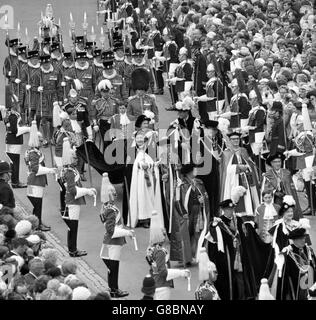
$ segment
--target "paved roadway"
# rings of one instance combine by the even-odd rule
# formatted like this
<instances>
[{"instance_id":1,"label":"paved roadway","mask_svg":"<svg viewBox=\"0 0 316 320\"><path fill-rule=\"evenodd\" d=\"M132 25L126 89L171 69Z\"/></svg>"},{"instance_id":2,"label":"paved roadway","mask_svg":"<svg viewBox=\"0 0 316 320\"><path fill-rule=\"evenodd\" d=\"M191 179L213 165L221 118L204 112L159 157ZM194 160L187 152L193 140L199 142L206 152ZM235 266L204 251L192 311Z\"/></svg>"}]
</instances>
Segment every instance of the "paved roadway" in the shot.
<instances>
[{"instance_id":1,"label":"paved roadway","mask_svg":"<svg viewBox=\"0 0 316 320\"><path fill-rule=\"evenodd\" d=\"M98 197L97 207L93 207L93 201L87 197L87 205L82 208L79 230L78 248L87 250L89 254L83 258L101 277L106 278L106 268L99 256L100 249L104 233L102 225L99 220L100 202ZM124 247L120 269L120 284L121 288L130 292L129 298L138 299L141 295L140 290L143 278L148 272L148 266L144 256L149 240L149 231L145 229L136 229L139 251L135 252L132 241L128 240L128 244ZM89 31L92 23L97 31L95 10L96 6L96 0L71 0L65 1L49 0L53 7L56 20L60 17L64 33L64 39L66 46L70 44L68 33L69 12L72 12L74 19L77 23L77 33L81 34L80 28L83 18L83 11L87 12L88 21L90 24ZM62 244L66 245L66 226L59 213L59 192L58 185L53 178L49 176L43 206L43 220L52 227L52 231L60 240ZM36 23L40 18L40 11L45 12L46 3L40 0L32 0L24 3L19 0L9 0L10 5L14 7L15 25L20 21L23 32L27 26L30 35L38 35L38 30ZM160 111L160 128L165 128L177 115L173 112L165 112L165 107L171 105L169 95L157 96L157 100ZM175 287L172 291L172 299L193 299L193 292L187 292L187 281L178 278L175 282ZM27 198L25 189L14 191L17 197L28 209L32 208ZM0 127L0 159L5 159L4 130L3 122ZM92 168L93 186L100 192L101 176ZM191 268L192 276L192 291L198 284L198 273L197 267ZM0 104L4 104L4 79L0 78ZM21 181L26 181L26 167L21 159ZM0 50L0 61L2 65L7 52L3 44ZM119 206L121 206L122 192L121 184L116 186L119 197ZM49 149L44 149L47 165L51 164ZM15 31L10 31L11 38L15 36ZM28 135L25 135L25 144L28 140ZM312 235L315 244L315 231ZM83 185L88 187L88 181ZM0 30L3 36L4 31Z\"/></svg>"}]
</instances>

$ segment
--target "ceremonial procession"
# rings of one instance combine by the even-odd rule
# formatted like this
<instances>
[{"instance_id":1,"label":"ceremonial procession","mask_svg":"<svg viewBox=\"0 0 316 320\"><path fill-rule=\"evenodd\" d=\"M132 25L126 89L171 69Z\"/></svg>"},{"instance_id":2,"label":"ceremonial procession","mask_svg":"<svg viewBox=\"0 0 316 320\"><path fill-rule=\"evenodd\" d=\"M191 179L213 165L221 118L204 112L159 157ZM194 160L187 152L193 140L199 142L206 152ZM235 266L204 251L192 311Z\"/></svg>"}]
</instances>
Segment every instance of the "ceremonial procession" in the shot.
<instances>
[{"instance_id":1,"label":"ceremonial procession","mask_svg":"<svg viewBox=\"0 0 316 320\"><path fill-rule=\"evenodd\" d=\"M314 0L94 0L37 2L12 0L10 4L2 7L0 60L3 66L0 99L0 300L283 300L314 300L316 296L316 257L314 252L316 237L316 20Z\"/></svg>"}]
</instances>

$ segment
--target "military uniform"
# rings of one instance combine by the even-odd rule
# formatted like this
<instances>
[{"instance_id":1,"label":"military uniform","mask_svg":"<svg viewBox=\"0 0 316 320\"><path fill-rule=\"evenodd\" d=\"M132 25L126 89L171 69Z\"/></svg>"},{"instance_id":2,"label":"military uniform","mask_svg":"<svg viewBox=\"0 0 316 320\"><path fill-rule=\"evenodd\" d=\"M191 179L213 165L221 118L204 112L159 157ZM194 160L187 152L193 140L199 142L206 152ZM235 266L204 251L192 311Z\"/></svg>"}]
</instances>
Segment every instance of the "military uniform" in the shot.
<instances>
[{"instance_id":1,"label":"military uniform","mask_svg":"<svg viewBox=\"0 0 316 320\"><path fill-rule=\"evenodd\" d=\"M43 226L42 221L42 206L44 191L44 189L47 184L47 178L45 174L52 173L52 169L45 167L44 155L39 148L30 148L26 151L24 159L28 169L27 176L27 196L33 206L33 213L39 220L40 227ZM45 232L51 229L45 226Z\"/></svg>"},{"instance_id":2,"label":"military uniform","mask_svg":"<svg viewBox=\"0 0 316 320\"><path fill-rule=\"evenodd\" d=\"M61 65L61 69L60 67L62 78L61 76L62 81L61 84L62 90L62 94L64 98L64 102L66 100L69 92L73 84L74 68L74 64L72 63L70 64L68 63L64 60ZM64 53L66 59L67 56L67 59L71 57L72 53Z\"/></svg>"},{"instance_id":3,"label":"military uniform","mask_svg":"<svg viewBox=\"0 0 316 320\"><path fill-rule=\"evenodd\" d=\"M25 68L21 69L21 79L23 87L25 90L25 100L24 104L25 108L28 112L28 116L29 122L35 117L36 110L39 105L40 99L40 93L38 92L38 88L40 85L40 63L33 65L29 60ZM38 51L28 51L28 60L32 57L38 56ZM30 89L27 89L27 86L30 86Z\"/></svg>"},{"instance_id":4,"label":"military uniform","mask_svg":"<svg viewBox=\"0 0 316 320\"><path fill-rule=\"evenodd\" d=\"M102 57L101 53L101 49L98 49L94 51L94 55L93 66L95 77L97 79L99 79L102 75L104 68L102 61L102 58L99 62L97 59L98 57Z\"/></svg>"},{"instance_id":5,"label":"military uniform","mask_svg":"<svg viewBox=\"0 0 316 320\"><path fill-rule=\"evenodd\" d=\"M22 55L26 54L26 47L24 46L18 48L18 59L17 66L16 64L17 69L15 73L17 74L17 78L21 80L21 82L17 87L19 103L19 113L20 111L22 117L22 121L26 120L25 119L25 103L26 94L25 85L27 84L22 82L22 77L23 71L27 69L27 61Z\"/></svg>"},{"instance_id":6,"label":"military uniform","mask_svg":"<svg viewBox=\"0 0 316 320\"><path fill-rule=\"evenodd\" d=\"M127 114L133 116L136 120L138 116L139 116L143 114L144 110L148 110L152 111L155 115L154 119L157 124L159 120L159 115L158 108L156 104L156 100L154 95L145 93L145 94L141 96L139 95L135 95L131 97L128 99Z\"/></svg>"},{"instance_id":7,"label":"military uniform","mask_svg":"<svg viewBox=\"0 0 316 320\"><path fill-rule=\"evenodd\" d=\"M6 118L5 116L4 121L6 128L6 137L5 141L6 145L6 152L12 162L12 174L11 179L13 187L21 187L19 186L25 187L19 182L20 156L21 152L23 143L23 134L30 131L28 127L21 127L20 124L22 120L20 115L18 112L11 109L6 112Z\"/></svg>"},{"instance_id":8,"label":"military uniform","mask_svg":"<svg viewBox=\"0 0 316 320\"><path fill-rule=\"evenodd\" d=\"M91 141L93 138L92 127L91 129L89 118L89 114L85 100L80 97L74 105L70 102L66 104L63 108L69 115L71 123L75 136L75 143L76 147L82 146L84 137L88 137ZM78 157L78 162L77 167L81 175L84 173L84 160L80 157Z\"/></svg>"},{"instance_id":9,"label":"military uniform","mask_svg":"<svg viewBox=\"0 0 316 320\"><path fill-rule=\"evenodd\" d=\"M61 174L61 178L64 184L66 191L65 201L66 205L66 209L63 216L63 219L67 225L68 229L67 244L70 256L76 256L78 251L77 246L77 238L79 221L80 213L80 206L86 204L84 196L88 194L89 189L83 188L80 179L80 174L76 168L68 165L64 167Z\"/></svg>"}]
</instances>

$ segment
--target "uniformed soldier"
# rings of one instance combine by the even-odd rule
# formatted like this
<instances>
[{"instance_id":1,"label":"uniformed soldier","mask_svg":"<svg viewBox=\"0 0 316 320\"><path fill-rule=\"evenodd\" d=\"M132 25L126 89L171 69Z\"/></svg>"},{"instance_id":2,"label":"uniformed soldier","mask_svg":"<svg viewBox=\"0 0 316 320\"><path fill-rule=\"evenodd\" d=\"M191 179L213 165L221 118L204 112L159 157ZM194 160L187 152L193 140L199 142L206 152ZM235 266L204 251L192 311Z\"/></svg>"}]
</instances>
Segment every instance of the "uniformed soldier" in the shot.
<instances>
[{"instance_id":1,"label":"uniformed soldier","mask_svg":"<svg viewBox=\"0 0 316 320\"><path fill-rule=\"evenodd\" d=\"M121 40L116 40L118 41L114 42L114 49L113 47L114 55L114 66L119 75L121 75L124 79L125 64L124 60L125 60L124 52L124 48L123 41Z\"/></svg>"},{"instance_id":2,"label":"uniformed soldier","mask_svg":"<svg viewBox=\"0 0 316 320\"><path fill-rule=\"evenodd\" d=\"M6 137L5 141L6 145L6 152L12 162L12 174L11 176L12 188L26 188L26 184L21 183L19 179L20 163L20 155L22 150L23 140L23 134L30 132L30 127L25 127L21 126L22 119L20 114L17 110L18 103L16 95L12 95L12 102L11 107L7 108L6 115L4 121L6 128Z\"/></svg>"},{"instance_id":3,"label":"uniformed soldier","mask_svg":"<svg viewBox=\"0 0 316 320\"><path fill-rule=\"evenodd\" d=\"M89 196L96 197L97 191L93 188L83 188L80 180L80 174L77 169L77 159L75 150L71 148L69 138L64 138L62 159L63 167L61 178L64 184L66 191L66 197L65 201L66 205L66 209L64 212L63 219L67 225L68 229L67 242L68 250L70 257L78 257L87 255L87 252L83 250L78 250L77 245L77 238L81 204L85 206L86 202L84 196Z\"/></svg>"},{"instance_id":4,"label":"uniformed soldier","mask_svg":"<svg viewBox=\"0 0 316 320\"><path fill-rule=\"evenodd\" d=\"M11 99L9 91L7 93L7 91L10 87L12 93L17 95L18 96L19 96L17 88L17 86L21 81L21 80L17 78L17 74L16 73L18 69L17 68L18 59L17 54L17 48L19 44L19 43L18 39L10 39L12 40L7 39L5 43L8 48L9 45L9 56L6 57L4 61L3 72L4 75L8 82L8 85L6 86L6 107L11 101Z\"/></svg>"},{"instance_id":5,"label":"uniformed soldier","mask_svg":"<svg viewBox=\"0 0 316 320\"><path fill-rule=\"evenodd\" d=\"M154 64L153 68L154 74L156 78L157 88L158 90L154 93L157 94L162 95L164 92L164 81L162 76L163 72L163 67L165 59L166 58L162 55L163 51L164 40L160 32L157 28L158 24L158 22L156 18L152 18L150 21L150 29L149 37L152 39L155 53L155 57L153 59L153 64Z\"/></svg>"},{"instance_id":6,"label":"uniformed soldier","mask_svg":"<svg viewBox=\"0 0 316 320\"><path fill-rule=\"evenodd\" d=\"M32 51L28 51L27 56L27 60L28 60L26 69L21 69L21 78L23 86L25 85L25 90L26 94L25 99L25 110L28 115L28 123L31 123L32 119L34 119L37 107L39 106L40 100L40 93L38 90L40 86L40 64L39 53L36 49Z\"/></svg>"},{"instance_id":7,"label":"uniformed soldier","mask_svg":"<svg viewBox=\"0 0 316 320\"><path fill-rule=\"evenodd\" d=\"M102 141L104 141L104 150L110 142L109 130L111 126L110 120L113 115L117 113L119 101L111 92L113 85L109 79L104 79L99 82L97 89L99 93L100 91L101 98L97 99L94 104L94 110L93 117L94 127L97 131L97 126L99 126Z\"/></svg>"},{"instance_id":8,"label":"uniformed soldier","mask_svg":"<svg viewBox=\"0 0 316 320\"><path fill-rule=\"evenodd\" d=\"M63 100L61 93L61 77L61 73L59 69L54 69L52 64L50 55L43 55L40 57L41 61L41 66L39 74L36 75L40 77L39 81L40 83L39 92L40 90L40 102L38 107L36 111L36 120L39 128L40 124L42 129L43 135L43 147L47 147L51 140L53 132L53 114L54 104L58 104L59 102Z\"/></svg>"},{"instance_id":9,"label":"uniformed soldier","mask_svg":"<svg viewBox=\"0 0 316 320\"><path fill-rule=\"evenodd\" d=\"M75 71L74 69L75 76L74 78L80 82L80 86L81 88L76 87L77 90L81 89L80 90L80 96L86 99L87 103L88 109L90 112L90 108L91 102L94 96L96 81L95 75L94 71L92 67L89 63L86 52L77 52L76 54Z\"/></svg>"},{"instance_id":10,"label":"uniformed soldier","mask_svg":"<svg viewBox=\"0 0 316 320\"><path fill-rule=\"evenodd\" d=\"M103 63L104 69L101 77L98 79L97 84L98 84L103 80L108 80L112 83L111 94L112 94L114 98L119 99L117 100L127 101L128 95L125 83L122 77L114 67L114 61L112 60L105 60ZM97 89L96 93L96 97L100 97L100 91L99 93Z\"/></svg>"},{"instance_id":11,"label":"uniformed soldier","mask_svg":"<svg viewBox=\"0 0 316 320\"><path fill-rule=\"evenodd\" d=\"M99 79L102 75L104 68L102 58L102 50L100 49L95 49L94 51L94 55L93 66L96 79Z\"/></svg>"},{"instance_id":12,"label":"uniformed soldier","mask_svg":"<svg viewBox=\"0 0 316 320\"><path fill-rule=\"evenodd\" d=\"M88 140L93 140L93 134L89 119L89 114L87 105L86 100L79 96L75 89L70 89L68 97L69 102L62 107L68 114L70 118L72 129L75 133L76 147L82 146L84 137L90 139ZM81 176L81 181L86 181L84 174L84 160L80 157L78 157L77 166Z\"/></svg>"},{"instance_id":13,"label":"uniformed soldier","mask_svg":"<svg viewBox=\"0 0 316 320\"><path fill-rule=\"evenodd\" d=\"M74 71L74 67L73 56L72 52L64 52L64 58L61 67L62 83L61 81L62 93L64 103L66 103L69 92L73 84Z\"/></svg>"},{"instance_id":14,"label":"uniformed soldier","mask_svg":"<svg viewBox=\"0 0 316 320\"><path fill-rule=\"evenodd\" d=\"M128 296L128 292L120 290L118 285L119 267L122 247L126 243L125 236L134 237L134 231L124 228L121 214L119 209L115 205L115 200L117 196L115 188L109 181L107 173L105 173L103 177L101 189L101 196L102 206L100 216L101 221L105 228L105 233L101 250L100 257L108 268L108 283L111 297L118 298Z\"/></svg>"},{"instance_id":15,"label":"uniformed soldier","mask_svg":"<svg viewBox=\"0 0 316 320\"><path fill-rule=\"evenodd\" d=\"M61 122L61 126L54 134L55 153L54 160L57 167L59 173L58 182L60 186L60 211L63 217L66 206L65 203L65 198L66 190L61 178L60 175L63 166L62 162L63 144L63 139L68 137L72 147L76 145L76 140L75 135L72 129L71 122L69 116L67 112L62 111L59 115Z\"/></svg>"},{"instance_id":16,"label":"uniformed soldier","mask_svg":"<svg viewBox=\"0 0 316 320\"><path fill-rule=\"evenodd\" d=\"M27 188L27 196L33 206L33 214L38 218L39 222L39 230L44 231L49 231L51 228L43 224L42 219L42 208L44 192L45 187L47 184L47 174L56 174L56 170L53 168L49 168L45 166L44 155L40 149L41 143L38 135L36 121L34 120L31 127L30 134L29 143L29 147L26 152L24 159L28 169Z\"/></svg>"},{"instance_id":17,"label":"uniformed soldier","mask_svg":"<svg viewBox=\"0 0 316 320\"><path fill-rule=\"evenodd\" d=\"M44 54L45 55L51 55L51 44L52 40L51 37L44 37L42 42L41 45L41 50Z\"/></svg>"},{"instance_id":18,"label":"uniformed soldier","mask_svg":"<svg viewBox=\"0 0 316 320\"><path fill-rule=\"evenodd\" d=\"M94 49L96 45L96 42L89 41L89 42L87 41L85 45L85 49L87 53L87 58L90 65L93 65L94 57Z\"/></svg>"},{"instance_id":19,"label":"uniformed soldier","mask_svg":"<svg viewBox=\"0 0 316 320\"><path fill-rule=\"evenodd\" d=\"M75 51L76 53L81 52L85 52L85 47L84 43L85 39L84 36L76 36L74 41L75 43Z\"/></svg>"},{"instance_id":20,"label":"uniformed soldier","mask_svg":"<svg viewBox=\"0 0 316 320\"><path fill-rule=\"evenodd\" d=\"M142 68L138 68L133 71L132 76L132 88L136 94L128 99L127 114L132 116L136 119L138 116L142 115L145 110L151 110L155 115L155 123L158 123L159 119L158 108L156 104L156 100L154 95L147 93L149 86L149 81L150 77L149 73L146 69Z\"/></svg>"},{"instance_id":21,"label":"uniformed soldier","mask_svg":"<svg viewBox=\"0 0 316 320\"><path fill-rule=\"evenodd\" d=\"M56 42L51 45L51 63L53 66L55 70L61 70L63 61L62 47L61 49L60 43Z\"/></svg>"}]
</instances>

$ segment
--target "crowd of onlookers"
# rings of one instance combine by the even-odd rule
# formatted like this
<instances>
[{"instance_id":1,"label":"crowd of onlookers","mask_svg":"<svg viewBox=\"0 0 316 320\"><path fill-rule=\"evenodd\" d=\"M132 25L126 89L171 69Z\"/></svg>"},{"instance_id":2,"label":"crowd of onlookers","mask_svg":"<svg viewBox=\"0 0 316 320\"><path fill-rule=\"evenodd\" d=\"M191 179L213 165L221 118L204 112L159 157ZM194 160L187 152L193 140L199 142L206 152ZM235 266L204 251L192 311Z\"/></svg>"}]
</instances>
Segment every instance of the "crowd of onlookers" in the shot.
<instances>
[{"instance_id":1,"label":"crowd of onlookers","mask_svg":"<svg viewBox=\"0 0 316 320\"><path fill-rule=\"evenodd\" d=\"M38 225L38 219L33 215L28 215L21 210L2 207L0 213L0 299L5 300L110 300L110 295L105 291L97 294L93 294L86 284L78 278L77 271L77 264L74 258L65 258L62 262L58 257L58 251L50 246L43 232L37 231Z\"/></svg>"}]
</instances>

